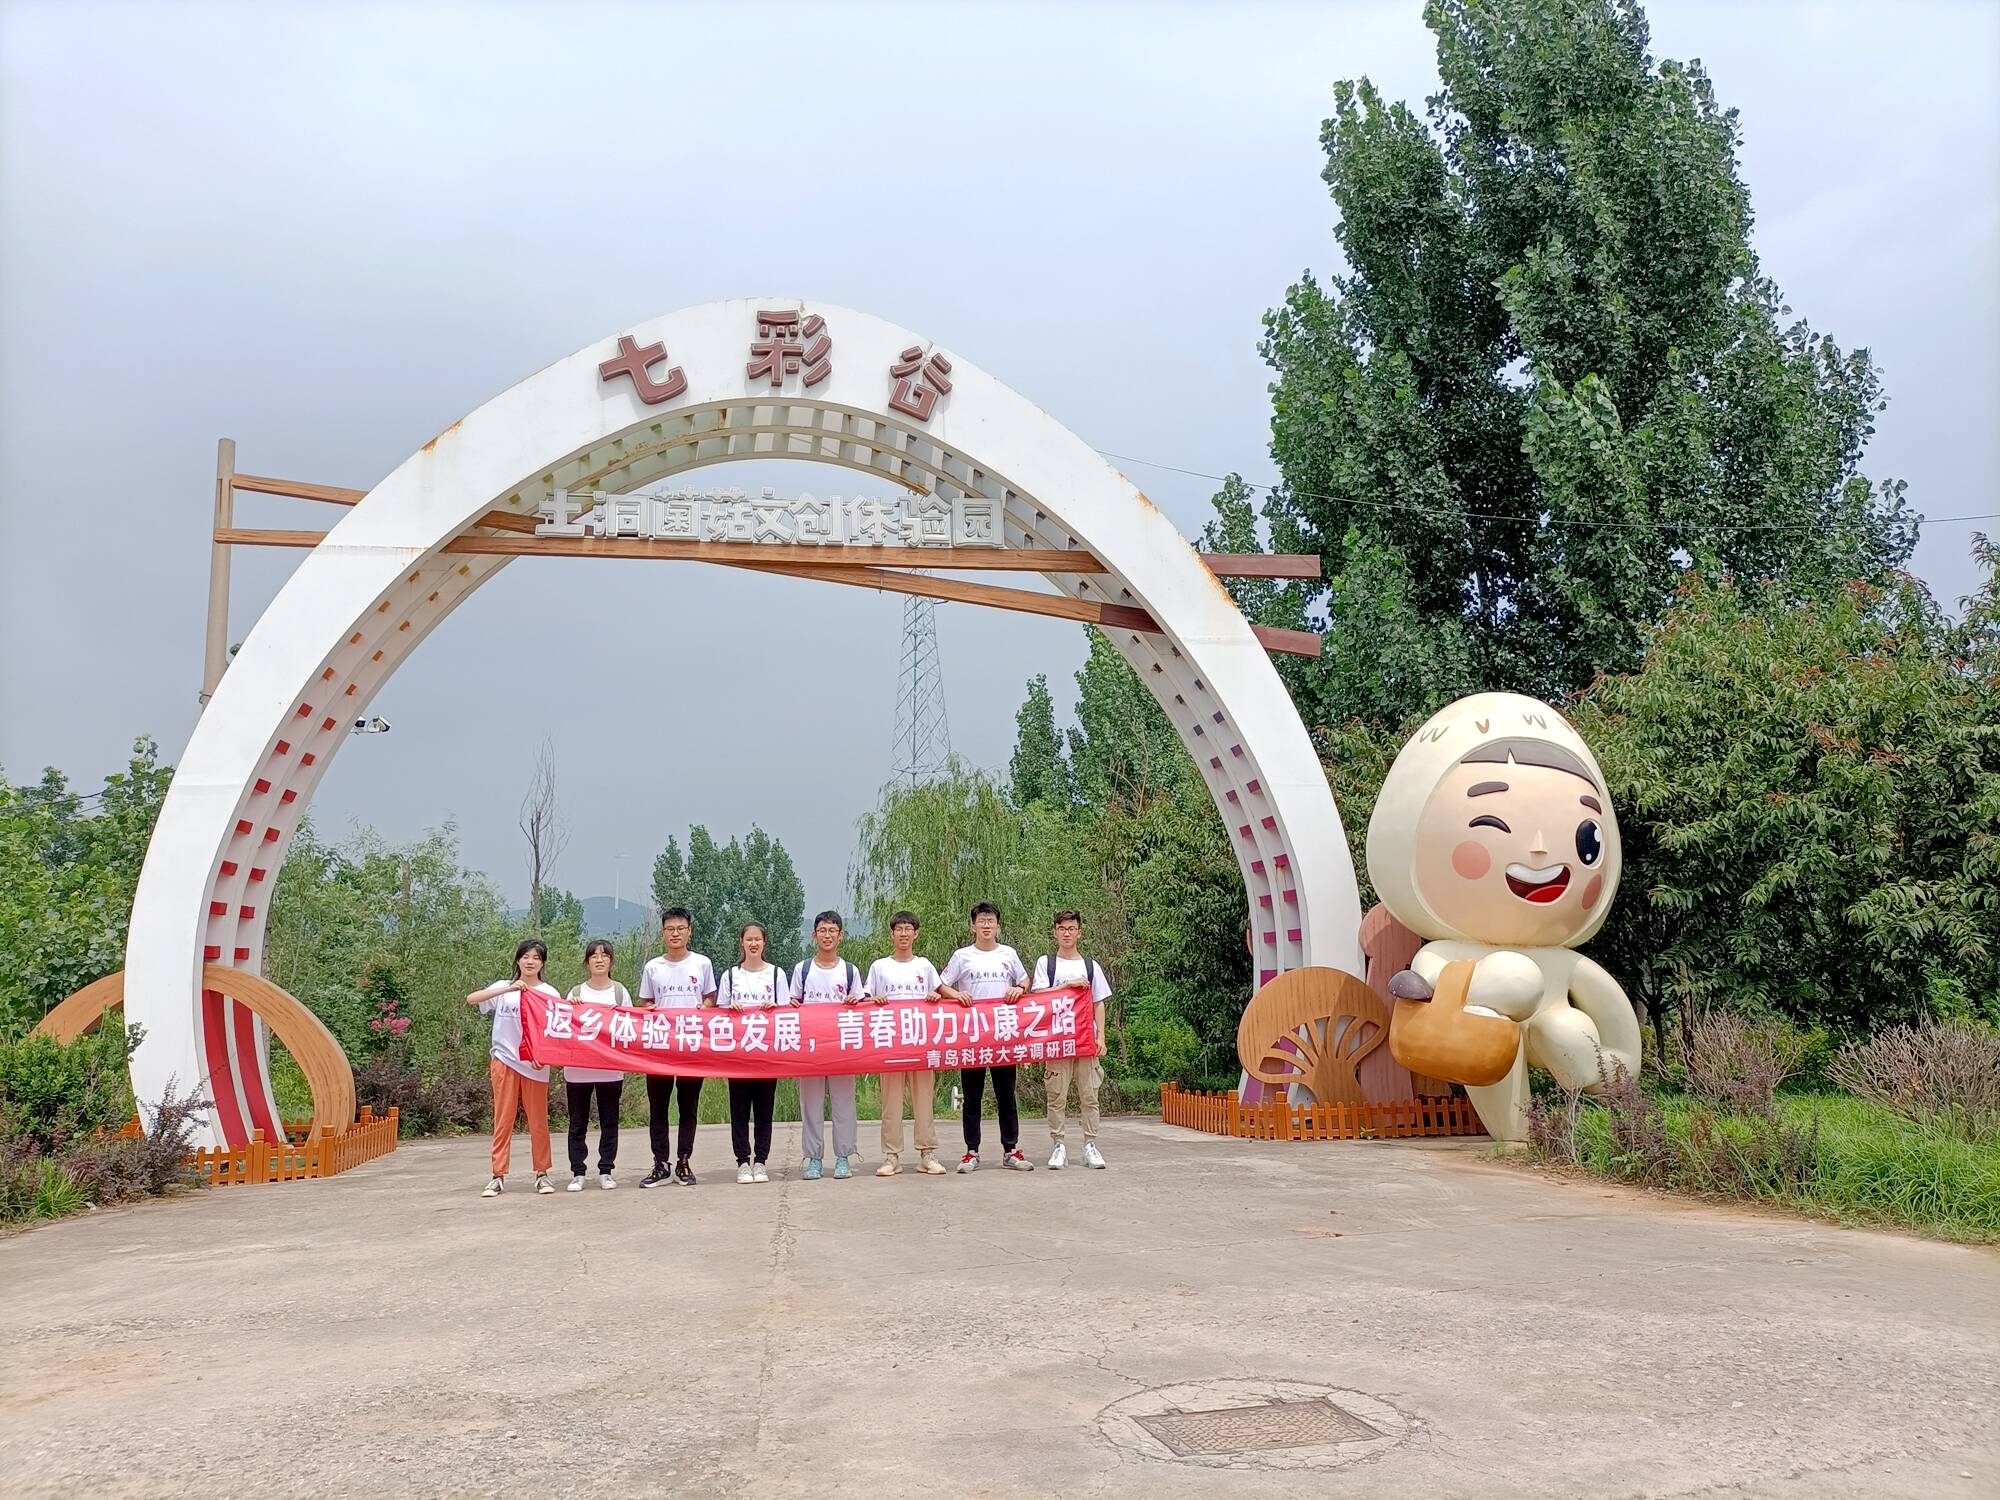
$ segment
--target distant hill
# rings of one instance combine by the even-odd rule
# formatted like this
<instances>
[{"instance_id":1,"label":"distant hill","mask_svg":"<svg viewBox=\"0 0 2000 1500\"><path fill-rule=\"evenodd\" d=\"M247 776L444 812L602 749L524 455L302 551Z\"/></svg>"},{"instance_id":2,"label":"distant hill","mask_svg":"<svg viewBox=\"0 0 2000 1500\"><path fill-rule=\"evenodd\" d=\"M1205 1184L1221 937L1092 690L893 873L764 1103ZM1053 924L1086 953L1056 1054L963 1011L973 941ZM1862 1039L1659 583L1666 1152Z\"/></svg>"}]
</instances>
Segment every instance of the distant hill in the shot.
<instances>
[{"instance_id":1,"label":"distant hill","mask_svg":"<svg viewBox=\"0 0 2000 1500\"><path fill-rule=\"evenodd\" d=\"M627 898L617 903L612 896L582 897L583 915L583 932L585 936L615 936L637 930L652 928L656 920L650 903ZM519 920L527 917L526 907L509 912L510 919Z\"/></svg>"}]
</instances>

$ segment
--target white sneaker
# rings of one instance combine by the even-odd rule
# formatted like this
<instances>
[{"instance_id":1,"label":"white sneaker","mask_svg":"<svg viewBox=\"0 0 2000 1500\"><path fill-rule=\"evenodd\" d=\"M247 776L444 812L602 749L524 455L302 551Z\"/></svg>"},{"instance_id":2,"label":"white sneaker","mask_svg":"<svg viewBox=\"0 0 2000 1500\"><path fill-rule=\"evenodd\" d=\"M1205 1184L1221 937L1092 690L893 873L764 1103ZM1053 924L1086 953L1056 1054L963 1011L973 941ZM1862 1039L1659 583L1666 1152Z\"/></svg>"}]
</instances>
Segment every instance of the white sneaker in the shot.
<instances>
[{"instance_id":1,"label":"white sneaker","mask_svg":"<svg viewBox=\"0 0 2000 1500\"><path fill-rule=\"evenodd\" d=\"M566 1190L572 1192L579 1192L583 1190L585 1179L582 1174L574 1174L571 1179Z\"/></svg>"},{"instance_id":2,"label":"white sneaker","mask_svg":"<svg viewBox=\"0 0 2000 1500\"><path fill-rule=\"evenodd\" d=\"M1046 1166L1050 1170L1060 1170L1066 1167L1066 1145L1062 1142L1055 1142Z\"/></svg>"},{"instance_id":3,"label":"white sneaker","mask_svg":"<svg viewBox=\"0 0 2000 1500\"><path fill-rule=\"evenodd\" d=\"M609 1173L600 1173L599 1180L600 1188L604 1190L612 1190L618 1186L615 1180Z\"/></svg>"},{"instance_id":4,"label":"white sneaker","mask_svg":"<svg viewBox=\"0 0 2000 1500\"><path fill-rule=\"evenodd\" d=\"M768 1183L769 1177L765 1163L759 1162L752 1167L752 1181L756 1183Z\"/></svg>"},{"instance_id":5,"label":"white sneaker","mask_svg":"<svg viewBox=\"0 0 2000 1500\"><path fill-rule=\"evenodd\" d=\"M957 1169L958 1173L963 1174L971 1173L977 1169L979 1162L978 1154L972 1151L968 1151L963 1154Z\"/></svg>"},{"instance_id":6,"label":"white sneaker","mask_svg":"<svg viewBox=\"0 0 2000 1500\"><path fill-rule=\"evenodd\" d=\"M938 1161L933 1154L925 1153L920 1156L920 1171L927 1175L946 1175L946 1169L944 1165Z\"/></svg>"},{"instance_id":7,"label":"white sneaker","mask_svg":"<svg viewBox=\"0 0 2000 1500\"><path fill-rule=\"evenodd\" d=\"M536 1191L538 1195L553 1194L556 1190L545 1174L536 1174Z\"/></svg>"},{"instance_id":8,"label":"white sneaker","mask_svg":"<svg viewBox=\"0 0 2000 1500\"><path fill-rule=\"evenodd\" d=\"M491 1198L499 1196L504 1192L505 1186L504 1177L494 1176L483 1191L481 1196L485 1198Z\"/></svg>"},{"instance_id":9,"label":"white sneaker","mask_svg":"<svg viewBox=\"0 0 2000 1500\"><path fill-rule=\"evenodd\" d=\"M751 1167L747 1162L739 1165L736 1176L737 1183L746 1185L751 1184L754 1180Z\"/></svg>"},{"instance_id":10,"label":"white sneaker","mask_svg":"<svg viewBox=\"0 0 2000 1500\"><path fill-rule=\"evenodd\" d=\"M1105 1169L1106 1163L1095 1142L1086 1142L1084 1150L1084 1159L1087 1167L1100 1170Z\"/></svg>"}]
</instances>

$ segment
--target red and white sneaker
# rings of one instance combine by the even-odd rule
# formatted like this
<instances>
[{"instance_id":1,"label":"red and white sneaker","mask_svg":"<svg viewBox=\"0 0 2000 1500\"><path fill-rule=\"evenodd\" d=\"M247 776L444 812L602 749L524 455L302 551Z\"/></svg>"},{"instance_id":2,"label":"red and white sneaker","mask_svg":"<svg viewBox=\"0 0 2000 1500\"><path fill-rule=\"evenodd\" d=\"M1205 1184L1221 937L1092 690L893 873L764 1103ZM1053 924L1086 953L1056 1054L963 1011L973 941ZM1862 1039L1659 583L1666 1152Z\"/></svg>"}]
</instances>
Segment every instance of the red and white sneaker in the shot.
<instances>
[{"instance_id":1,"label":"red and white sneaker","mask_svg":"<svg viewBox=\"0 0 2000 1500\"><path fill-rule=\"evenodd\" d=\"M1035 1167L1018 1147L1014 1150L1006 1153L1003 1158L1003 1168L1021 1171L1032 1171Z\"/></svg>"},{"instance_id":2,"label":"red and white sneaker","mask_svg":"<svg viewBox=\"0 0 2000 1500\"><path fill-rule=\"evenodd\" d=\"M967 1174L976 1170L979 1164L978 1152L969 1150L963 1154L957 1169L959 1174Z\"/></svg>"}]
</instances>

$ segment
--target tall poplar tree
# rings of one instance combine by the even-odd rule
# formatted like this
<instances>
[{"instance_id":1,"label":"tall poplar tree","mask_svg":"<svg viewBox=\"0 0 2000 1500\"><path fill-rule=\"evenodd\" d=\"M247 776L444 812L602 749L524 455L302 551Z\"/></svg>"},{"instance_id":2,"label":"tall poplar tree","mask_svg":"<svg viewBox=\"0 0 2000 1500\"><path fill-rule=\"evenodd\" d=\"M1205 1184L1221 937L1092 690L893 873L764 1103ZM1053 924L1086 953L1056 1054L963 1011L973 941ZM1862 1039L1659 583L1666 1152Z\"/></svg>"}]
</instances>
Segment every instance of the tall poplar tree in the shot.
<instances>
[{"instance_id":1,"label":"tall poplar tree","mask_svg":"<svg viewBox=\"0 0 2000 1500\"><path fill-rule=\"evenodd\" d=\"M1899 482L1873 485L1857 467L1883 398L1867 352L1845 351L1795 317L1751 251L1751 197L1739 174L1737 113L1720 107L1699 62L1654 61L1643 11L1633 0L1430 0L1443 87L1420 115L1363 81L1339 84L1322 136L1345 270L1323 282L1308 273L1266 318L1262 351L1274 369L1273 450L1283 482L1263 508L1277 549L1321 553L1328 580L1263 607L1268 614L1310 612L1328 637L1322 660L1286 669L1309 718L1402 720L1477 686L1560 696L1637 662L1643 637L1689 568L1725 570L1803 595L1848 578L1879 579L1907 558L1915 538ZM1224 495L1219 518L1241 511L1241 494Z\"/></svg>"}]
</instances>

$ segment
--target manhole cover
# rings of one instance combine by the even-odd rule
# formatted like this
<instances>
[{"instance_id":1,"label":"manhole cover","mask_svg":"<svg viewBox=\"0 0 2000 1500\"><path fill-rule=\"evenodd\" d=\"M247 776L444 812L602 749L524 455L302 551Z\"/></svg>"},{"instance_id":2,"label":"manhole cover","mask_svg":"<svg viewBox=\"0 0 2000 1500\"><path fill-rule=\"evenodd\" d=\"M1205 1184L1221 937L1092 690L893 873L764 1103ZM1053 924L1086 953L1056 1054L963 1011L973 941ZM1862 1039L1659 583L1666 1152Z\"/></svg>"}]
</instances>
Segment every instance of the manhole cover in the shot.
<instances>
[{"instance_id":1,"label":"manhole cover","mask_svg":"<svg viewBox=\"0 0 2000 1500\"><path fill-rule=\"evenodd\" d=\"M1364 1392L1302 1382L1244 1379L1195 1382L1152 1389L1124 1398L1099 1412L1098 1429L1114 1445L1148 1458L1216 1468L1302 1471L1326 1469L1358 1462L1405 1441L1413 1424L1395 1405Z\"/></svg>"},{"instance_id":2,"label":"manhole cover","mask_svg":"<svg viewBox=\"0 0 2000 1500\"><path fill-rule=\"evenodd\" d=\"M1326 1398L1301 1401L1276 1401L1256 1405L1136 1417L1138 1423L1178 1456L1239 1452L1374 1439L1383 1435L1367 1423Z\"/></svg>"}]
</instances>

